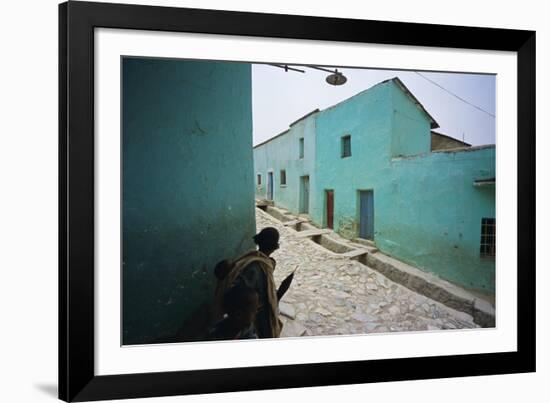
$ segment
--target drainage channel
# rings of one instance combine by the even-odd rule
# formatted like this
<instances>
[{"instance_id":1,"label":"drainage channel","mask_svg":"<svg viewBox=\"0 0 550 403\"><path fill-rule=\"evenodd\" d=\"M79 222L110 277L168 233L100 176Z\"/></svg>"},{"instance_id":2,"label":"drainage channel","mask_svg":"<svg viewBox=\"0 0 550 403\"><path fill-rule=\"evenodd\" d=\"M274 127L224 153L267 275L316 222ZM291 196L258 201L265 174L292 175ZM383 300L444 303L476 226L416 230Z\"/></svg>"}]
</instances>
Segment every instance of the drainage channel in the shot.
<instances>
[{"instance_id":1,"label":"drainage channel","mask_svg":"<svg viewBox=\"0 0 550 403\"><path fill-rule=\"evenodd\" d=\"M314 233L311 235L307 235L307 237L317 244L332 252L339 254L344 254L356 251L360 251L366 253L366 251L362 251L362 248L357 248L347 245L343 242L333 238L328 234L315 234L315 230L333 232L330 230L322 230L299 217L297 218L284 210L268 205L257 206L265 212L283 223L283 225L294 230L299 233L303 233L306 231L310 231Z\"/></svg>"},{"instance_id":2,"label":"drainage channel","mask_svg":"<svg viewBox=\"0 0 550 403\"><path fill-rule=\"evenodd\" d=\"M326 235L320 235L311 237L312 241L329 250L336 253L341 254L355 250L355 249L342 244L332 239Z\"/></svg>"}]
</instances>

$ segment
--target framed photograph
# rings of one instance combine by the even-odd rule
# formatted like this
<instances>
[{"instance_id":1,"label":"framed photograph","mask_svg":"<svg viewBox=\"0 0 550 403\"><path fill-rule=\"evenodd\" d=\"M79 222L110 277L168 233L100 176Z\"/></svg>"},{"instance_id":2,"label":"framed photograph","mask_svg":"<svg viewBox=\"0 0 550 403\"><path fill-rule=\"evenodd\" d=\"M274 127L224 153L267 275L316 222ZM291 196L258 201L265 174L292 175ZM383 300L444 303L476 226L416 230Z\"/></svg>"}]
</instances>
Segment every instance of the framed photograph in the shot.
<instances>
[{"instance_id":1,"label":"framed photograph","mask_svg":"<svg viewBox=\"0 0 550 403\"><path fill-rule=\"evenodd\" d=\"M529 372L535 371L535 32L529 31L69 1L59 7L59 398L67 402Z\"/></svg>"}]
</instances>

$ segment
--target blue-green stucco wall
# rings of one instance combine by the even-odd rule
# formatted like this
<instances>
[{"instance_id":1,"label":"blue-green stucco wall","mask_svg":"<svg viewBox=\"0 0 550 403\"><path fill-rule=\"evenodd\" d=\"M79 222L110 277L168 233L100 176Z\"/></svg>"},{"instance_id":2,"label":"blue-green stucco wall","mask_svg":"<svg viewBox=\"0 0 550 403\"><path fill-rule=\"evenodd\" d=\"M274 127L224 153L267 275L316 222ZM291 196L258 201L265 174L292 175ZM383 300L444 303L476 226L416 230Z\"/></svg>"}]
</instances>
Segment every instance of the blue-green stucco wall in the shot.
<instances>
[{"instance_id":1,"label":"blue-green stucco wall","mask_svg":"<svg viewBox=\"0 0 550 403\"><path fill-rule=\"evenodd\" d=\"M233 257L254 246L251 239L255 232L252 145L251 80L250 64L224 63L159 59L123 58L122 62L123 98L123 199L123 344L145 343L173 335L188 316L201 304L211 299L214 284L213 267L222 258Z\"/></svg>"},{"instance_id":2,"label":"blue-green stucco wall","mask_svg":"<svg viewBox=\"0 0 550 403\"><path fill-rule=\"evenodd\" d=\"M485 148L452 152L439 152L423 154L418 156L392 159L390 171L385 183L380 183L379 192L375 191L375 244L383 251L415 266L437 274L441 277L468 288L491 292L495 292L495 260L480 257L480 244L481 222L483 217L495 218L495 186L474 186L474 180L495 178L495 147Z\"/></svg>"},{"instance_id":3,"label":"blue-green stucco wall","mask_svg":"<svg viewBox=\"0 0 550 403\"><path fill-rule=\"evenodd\" d=\"M399 88L399 84L392 81L387 85L390 89L390 93L392 104L392 125L391 148L391 157L414 155L429 152L431 147L431 136L430 131L431 127L430 123L425 114L411 99L403 90Z\"/></svg>"},{"instance_id":4,"label":"blue-green stucco wall","mask_svg":"<svg viewBox=\"0 0 550 403\"><path fill-rule=\"evenodd\" d=\"M315 188L315 154L316 150L315 141L315 120L313 114L292 125L287 132L263 145L254 148L254 166L256 190L255 197L259 199L267 199L267 174L272 170L274 179L273 197L277 204L294 212L298 212L300 199L299 195L300 183L300 177L308 175L310 179L310 212L315 209L315 203L312 199L311 195ZM299 139L304 138L304 156L300 159L299 152ZM286 170L286 185L281 185L280 170ZM262 174L262 182L260 186L257 185L257 174Z\"/></svg>"},{"instance_id":5,"label":"blue-green stucco wall","mask_svg":"<svg viewBox=\"0 0 550 403\"><path fill-rule=\"evenodd\" d=\"M326 226L325 189L334 190L334 229L346 238L358 237L359 225L359 190L370 190L374 191L374 239L379 249L401 260L467 288L494 292L495 261L479 258L479 248L482 217L495 218L495 203L494 186L478 187L472 185L476 179L495 178L495 147L489 147L452 152L430 152L430 119L393 79L379 84L351 98L312 116L316 150L314 154L315 185L312 184L310 217L318 226ZM279 164L290 164L283 156L288 155L284 135L255 149L256 172L268 165L277 172ZM351 135L351 157L341 158L341 137ZM293 203L284 204L275 191L274 202L297 213ZM299 188L290 185L291 177L287 171L287 194L290 190L298 198ZM272 154L283 155L276 160L271 159ZM262 163L258 164L260 154Z\"/></svg>"},{"instance_id":6,"label":"blue-green stucco wall","mask_svg":"<svg viewBox=\"0 0 550 403\"><path fill-rule=\"evenodd\" d=\"M314 198L321 201L321 206L311 216L313 221L321 225L326 225L326 213L324 205L325 190L334 190L334 229L346 237L353 238L357 236L358 229L357 194L358 189L373 189L384 174L383 170L388 164L388 155L391 144L391 87L380 84L317 114L317 157L315 162L317 183ZM351 135L351 157L341 158L341 142L344 135Z\"/></svg>"}]
</instances>

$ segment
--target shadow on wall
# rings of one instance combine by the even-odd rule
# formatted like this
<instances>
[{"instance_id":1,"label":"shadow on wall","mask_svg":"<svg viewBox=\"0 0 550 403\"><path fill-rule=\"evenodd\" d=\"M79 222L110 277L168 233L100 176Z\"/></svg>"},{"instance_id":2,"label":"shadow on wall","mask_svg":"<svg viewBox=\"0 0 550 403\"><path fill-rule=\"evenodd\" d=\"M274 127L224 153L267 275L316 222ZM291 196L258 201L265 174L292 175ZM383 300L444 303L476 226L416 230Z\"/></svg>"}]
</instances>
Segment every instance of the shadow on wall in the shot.
<instances>
[{"instance_id":1,"label":"shadow on wall","mask_svg":"<svg viewBox=\"0 0 550 403\"><path fill-rule=\"evenodd\" d=\"M203 303L210 300L214 290L213 268L220 259L236 256L254 246L251 239L255 232L253 182L251 92L251 73L249 64L141 58L122 58L123 199L122 206L123 249L122 284L123 344L143 344L173 337L186 319L201 311Z\"/></svg>"}]
</instances>

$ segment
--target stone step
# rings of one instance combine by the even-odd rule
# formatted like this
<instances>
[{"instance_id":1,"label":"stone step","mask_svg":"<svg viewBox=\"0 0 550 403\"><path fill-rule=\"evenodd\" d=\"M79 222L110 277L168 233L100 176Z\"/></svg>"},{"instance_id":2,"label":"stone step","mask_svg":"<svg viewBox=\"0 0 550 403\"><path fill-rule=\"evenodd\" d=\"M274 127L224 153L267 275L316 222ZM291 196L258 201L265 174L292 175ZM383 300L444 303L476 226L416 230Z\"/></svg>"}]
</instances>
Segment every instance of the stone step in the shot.
<instances>
[{"instance_id":1,"label":"stone step","mask_svg":"<svg viewBox=\"0 0 550 403\"><path fill-rule=\"evenodd\" d=\"M368 253L375 253L379 251L379 250L377 247L368 245L363 243L359 243L354 241L349 241L350 245L355 248L364 249L368 251Z\"/></svg>"},{"instance_id":2,"label":"stone step","mask_svg":"<svg viewBox=\"0 0 550 403\"><path fill-rule=\"evenodd\" d=\"M351 258L359 257L360 256L369 253L369 251L365 249L355 249L345 253L340 254L342 255L340 256Z\"/></svg>"},{"instance_id":3,"label":"stone step","mask_svg":"<svg viewBox=\"0 0 550 403\"><path fill-rule=\"evenodd\" d=\"M288 221L283 223L283 226L292 226L300 223L307 222L306 220L302 219L296 219L294 220Z\"/></svg>"},{"instance_id":4,"label":"stone step","mask_svg":"<svg viewBox=\"0 0 550 403\"><path fill-rule=\"evenodd\" d=\"M260 207L261 206L274 206L274 202L272 200L262 199L256 199L256 206Z\"/></svg>"},{"instance_id":5,"label":"stone step","mask_svg":"<svg viewBox=\"0 0 550 403\"><path fill-rule=\"evenodd\" d=\"M360 244L364 246L374 247L376 246L374 242L371 240L360 238L355 238L352 240L355 244L356 243Z\"/></svg>"},{"instance_id":6,"label":"stone step","mask_svg":"<svg viewBox=\"0 0 550 403\"><path fill-rule=\"evenodd\" d=\"M297 232L296 236L300 238L310 237L322 235L332 233L332 230L328 229L311 229L313 230L308 230Z\"/></svg>"},{"instance_id":7,"label":"stone step","mask_svg":"<svg viewBox=\"0 0 550 403\"><path fill-rule=\"evenodd\" d=\"M286 210L281 208L267 205L265 211L270 215L276 219L282 222L286 222L290 221L295 218Z\"/></svg>"}]
</instances>

